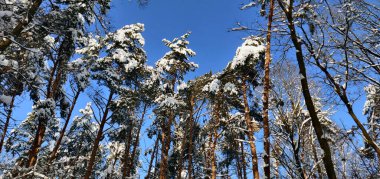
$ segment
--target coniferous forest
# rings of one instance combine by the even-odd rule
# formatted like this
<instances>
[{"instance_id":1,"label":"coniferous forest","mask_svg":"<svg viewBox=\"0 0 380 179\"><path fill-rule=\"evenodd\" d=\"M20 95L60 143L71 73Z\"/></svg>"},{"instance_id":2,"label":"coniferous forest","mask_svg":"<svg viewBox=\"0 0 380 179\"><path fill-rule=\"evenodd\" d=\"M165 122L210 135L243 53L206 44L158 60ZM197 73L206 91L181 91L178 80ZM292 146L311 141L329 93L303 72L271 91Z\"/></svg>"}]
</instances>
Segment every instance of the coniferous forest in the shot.
<instances>
[{"instance_id":1,"label":"coniferous forest","mask_svg":"<svg viewBox=\"0 0 380 179\"><path fill-rule=\"evenodd\" d=\"M194 34L186 31L176 38L163 39L161 44L166 48L158 59L152 59L144 45L150 41L144 37L144 31L150 25L141 23L123 24L117 29L109 13L115 7L112 0L0 0L0 178L86 178L147 178L172 179L225 178L245 179L250 178L300 178L304 179L325 178L380 178L380 2L376 0L250 0L234 1L241 11L253 12L252 22L238 23L229 29L222 29L229 33L242 33L246 35L233 50L237 52L224 59L229 61L222 70L196 74L200 62L193 60L197 52L192 47L191 39ZM127 6L139 6L141 11L148 10L155 4L147 0L133 0ZM219 64L218 59L201 59Z\"/></svg>"}]
</instances>

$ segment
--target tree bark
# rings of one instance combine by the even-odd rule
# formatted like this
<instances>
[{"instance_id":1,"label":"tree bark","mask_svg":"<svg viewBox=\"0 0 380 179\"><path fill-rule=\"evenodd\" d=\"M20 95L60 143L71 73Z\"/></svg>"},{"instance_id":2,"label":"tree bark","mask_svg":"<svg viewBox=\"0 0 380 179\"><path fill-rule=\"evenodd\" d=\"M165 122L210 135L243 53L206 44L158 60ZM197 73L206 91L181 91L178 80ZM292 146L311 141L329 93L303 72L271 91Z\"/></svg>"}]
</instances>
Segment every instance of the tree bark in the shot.
<instances>
[{"instance_id":1,"label":"tree bark","mask_svg":"<svg viewBox=\"0 0 380 179\"><path fill-rule=\"evenodd\" d=\"M139 141L140 133L144 119L145 113L146 113L147 105L148 104L144 104L144 107L140 121L140 125L139 123L136 139L134 141L132 152L130 159L129 164L127 168L127 175L130 176L131 174L132 169L134 166L134 161L138 145L139 145Z\"/></svg>"},{"instance_id":2,"label":"tree bark","mask_svg":"<svg viewBox=\"0 0 380 179\"><path fill-rule=\"evenodd\" d=\"M95 162L96 155L98 150L100 141L103 136L103 129L107 120L109 111L109 105L111 104L113 95L113 92L110 92L107 102L106 106L105 107L105 111L102 118L97 135L95 139L90 157L86 171L84 178L87 179L89 179L91 176Z\"/></svg>"},{"instance_id":3,"label":"tree bark","mask_svg":"<svg viewBox=\"0 0 380 179\"><path fill-rule=\"evenodd\" d=\"M266 42L265 57L264 72L265 70L264 79L263 104L263 120L264 142L264 149L265 155L263 156L264 162L264 174L267 179L270 179L270 141L269 120L269 116L268 112L269 108L269 104L270 82L270 74L271 52L271 31L273 18L274 4L274 0L270 0L270 5L268 18L267 33Z\"/></svg>"},{"instance_id":4,"label":"tree bark","mask_svg":"<svg viewBox=\"0 0 380 179\"><path fill-rule=\"evenodd\" d=\"M1 137L0 142L0 153L1 155L2 148L5 138L9 124L9 122L11 118L14 105L14 102L16 95L13 95L11 101L10 106L9 104L9 108L7 112L6 120L4 126L3 133L0 137Z\"/></svg>"},{"instance_id":5,"label":"tree bark","mask_svg":"<svg viewBox=\"0 0 380 179\"><path fill-rule=\"evenodd\" d=\"M212 140L211 145L211 177L212 179L216 179L217 172L216 153L215 154L216 148L218 137L217 129L214 128L214 130L213 135L212 134L211 136L211 140ZM212 137L213 136L214 136L214 138L213 140Z\"/></svg>"},{"instance_id":6,"label":"tree bark","mask_svg":"<svg viewBox=\"0 0 380 179\"><path fill-rule=\"evenodd\" d=\"M175 115L173 110L172 109L169 113L167 123L164 122L166 121L162 121L161 126L162 131L162 135L161 142L162 140L161 159L160 164L159 177L160 179L164 179L167 178L168 162L168 153L170 148L171 140L171 128L172 124L175 119ZM175 76L171 81L172 87L171 91L175 92L174 91L174 87L177 79Z\"/></svg>"},{"instance_id":7,"label":"tree bark","mask_svg":"<svg viewBox=\"0 0 380 179\"><path fill-rule=\"evenodd\" d=\"M246 163L245 157L244 144L243 142L239 143L242 145L240 145L241 151L242 164L243 178L246 179L247 179Z\"/></svg>"},{"instance_id":8,"label":"tree bark","mask_svg":"<svg viewBox=\"0 0 380 179\"><path fill-rule=\"evenodd\" d=\"M127 173L128 164L130 159L130 149L133 135L132 134L132 133L134 127L134 123L132 123L131 130L132 131L127 131L128 133L127 138L127 142L125 144L124 154L123 157L122 174L122 178L126 178L128 174Z\"/></svg>"},{"instance_id":9,"label":"tree bark","mask_svg":"<svg viewBox=\"0 0 380 179\"><path fill-rule=\"evenodd\" d=\"M189 130L189 150L188 167L188 173L189 179L192 179L192 174L193 156L193 138L194 134L193 130L194 126L194 119L192 115L191 117L191 121L189 121L190 125ZM195 105L194 96L192 94L190 102L191 110ZM194 111L193 112L194 114Z\"/></svg>"},{"instance_id":10,"label":"tree bark","mask_svg":"<svg viewBox=\"0 0 380 179\"><path fill-rule=\"evenodd\" d=\"M170 112L167 123L161 124L162 132L162 140L161 138L162 143L161 156L160 167L159 178L162 179L166 179L167 175L168 163L168 153L170 148L171 140L171 126L175 116L174 115L174 114L171 110Z\"/></svg>"},{"instance_id":11,"label":"tree bark","mask_svg":"<svg viewBox=\"0 0 380 179\"><path fill-rule=\"evenodd\" d=\"M156 139L153 151L151 155L151 157L147 173L147 176L144 178L149 179L150 179L151 170L153 165L153 159L154 161L156 151L158 151L158 149L159 139L157 135L157 139Z\"/></svg>"},{"instance_id":12,"label":"tree bark","mask_svg":"<svg viewBox=\"0 0 380 179\"><path fill-rule=\"evenodd\" d=\"M255 140L253 136L254 134L254 129L252 125L252 119L251 121L250 111L248 103L247 94L247 85L245 79L243 78L242 82L242 86L243 98L245 115L244 116L248 130L248 137L251 150L252 160L252 167L253 175L255 179L259 179L260 178L259 174L258 165L257 151L256 150Z\"/></svg>"}]
</instances>

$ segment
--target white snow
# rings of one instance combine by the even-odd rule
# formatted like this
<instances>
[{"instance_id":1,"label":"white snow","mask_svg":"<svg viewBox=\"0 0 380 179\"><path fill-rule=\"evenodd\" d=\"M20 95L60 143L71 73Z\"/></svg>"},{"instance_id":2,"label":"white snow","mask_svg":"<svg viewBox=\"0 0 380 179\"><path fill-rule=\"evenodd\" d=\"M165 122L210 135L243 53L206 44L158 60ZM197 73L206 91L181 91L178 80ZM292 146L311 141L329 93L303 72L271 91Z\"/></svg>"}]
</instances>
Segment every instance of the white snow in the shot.
<instances>
[{"instance_id":1,"label":"white snow","mask_svg":"<svg viewBox=\"0 0 380 179\"><path fill-rule=\"evenodd\" d=\"M0 102L1 102L7 105L10 105L11 101L12 101L12 97L10 96L4 95L0 95Z\"/></svg>"},{"instance_id":2,"label":"white snow","mask_svg":"<svg viewBox=\"0 0 380 179\"><path fill-rule=\"evenodd\" d=\"M130 72L138 67L138 61L131 59L127 62L130 62L124 65L126 72Z\"/></svg>"},{"instance_id":3,"label":"white snow","mask_svg":"<svg viewBox=\"0 0 380 179\"><path fill-rule=\"evenodd\" d=\"M122 63L126 62L128 58L129 54L122 49L119 48L115 49L112 53L112 58Z\"/></svg>"},{"instance_id":4,"label":"white snow","mask_svg":"<svg viewBox=\"0 0 380 179\"><path fill-rule=\"evenodd\" d=\"M245 10L254 6L255 5L257 4L255 2L251 2L245 5L240 8L241 10Z\"/></svg>"},{"instance_id":5,"label":"white snow","mask_svg":"<svg viewBox=\"0 0 380 179\"><path fill-rule=\"evenodd\" d=\"M219 90L220 86L220 81L217 79L215 79L203 87L202 91L206 92L217 93L220 89Z\"/></svg>"},{"instance_id":6,"label":"white snow","mask_svg":"<svg viewBox=\"0 0 380 179\"><path fill-rule=\"evenodd\" d=\"M231 94L229 95L238 94L238 92L235 85L233 83L229 82L225 84L223 89L225 92L229 92Z\"/></svg>"},{"instance_id":7,"label":"white snow","mask_svg":"<svg viewBox=\"0 0 380 179\"><path fill-rule=\"evenodd\" d=\"M18 62L14 60L6 59L7 58L3 55L0 55L0 67L2 66L6 67L10 67L14 69L18 69Z\"/></svg>"},{"instance_id":8,"label":"white snow","mask_svg":"<svg viewBox=\"0 0 380 179\"><path fill-rule=\"evenodd\" d=\"M177 87L178 92L179 90L183 90L187 88L188 87L187 83L186 83L182 81Z\"/></svg>"},{"instance_id":9,"label":"white snow","mask_svg":"<svg viewBox=\"0 0 380 179\"><path fill-rule=\"evenodd\" d=\"M184 102L177 99L176 98L175 96L162 95L156 99L155 102L159 104L159 107L165 107L173 109L176 109L181 106L184 106L185 104Z\"/></svg>"},{"instance_id":10,"label":"white snow","mask_svg":"<svg viewBox=\"0 0 380 179\"><path fill-rule=\"evenodd\" d=\"M246 38L244 43L236 50L236 54L233 59L231 63L231 68L234 69L239 66L242 66L246 64L246 61L249 56L252 56L253 60L258 60L260 53L264 52L265 51L265 47L262 42L262 38L251 36L247 38Z\"/></svg>"},{"instance_id":11,"label":"white snow","mask_svg":"<svg viewBox=\"0 0 380 179\"><path fill-rule=\"evenodd\" d=\"M51 35L48 35L44 37L44 41L50 46L53 46L55 42L54 36L53 38Z\"/></svg>"}]
</instances>

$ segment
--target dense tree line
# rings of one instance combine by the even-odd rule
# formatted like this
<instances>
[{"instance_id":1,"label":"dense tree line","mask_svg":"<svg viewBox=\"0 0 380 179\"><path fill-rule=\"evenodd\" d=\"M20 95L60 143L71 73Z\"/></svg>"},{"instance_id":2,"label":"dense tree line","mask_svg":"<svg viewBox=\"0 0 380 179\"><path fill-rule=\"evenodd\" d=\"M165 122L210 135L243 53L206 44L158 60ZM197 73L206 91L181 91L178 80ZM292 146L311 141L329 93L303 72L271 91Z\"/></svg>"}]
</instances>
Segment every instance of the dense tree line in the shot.
<instances>
[{"instance_id":1,"label":"dense tree line","mask_svg":"<svg viewBox=\"0 0 380 179\"><path fill-rule=\"evenodd\" d=\"M233 57L223 70L204 74L186 81L186 74L197 69L198 65L190 60L196 54L189 46L190 32L171 40L164 39L163 43L169 50L152 66L148 65L143 34L144 24L139 23L127 25L117 30L111 30L107 14L111 6L110 0L0 0L0 178L222 178L378 178L380 171L380 135L380 4L372 1L342 0L324 1L267 0L249 1L240 9L260 12L264 26L256 26L251 35L245 38ZM25 111L26 119L16 119L14 112L18 107L17 102L30 99L33 111ZM253 29L238 24L232 31ZM85 106L78 105L83 98L88 100ZM341 124L336 118L340 115L345 117ZM357 107L363 111L364 119L358 113ZM139 1L140 5L146 5L149 1ZM149 145L144 148L141 144L147 141ZM365 105L359 102L365 98Z\"/></svg>"}]
</instances>

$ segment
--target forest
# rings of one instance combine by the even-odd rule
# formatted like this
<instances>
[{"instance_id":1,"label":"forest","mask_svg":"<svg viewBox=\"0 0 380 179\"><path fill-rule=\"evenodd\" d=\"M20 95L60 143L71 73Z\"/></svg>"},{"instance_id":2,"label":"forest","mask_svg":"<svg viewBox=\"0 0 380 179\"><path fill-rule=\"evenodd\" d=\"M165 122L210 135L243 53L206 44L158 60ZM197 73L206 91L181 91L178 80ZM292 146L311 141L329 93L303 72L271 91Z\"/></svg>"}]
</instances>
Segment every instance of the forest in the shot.
<instances>
[{"instance_id":1,"label":"forest","mask_svg":"<svg viewBox=\"0 0 380 179\"><path fill-rule=\"evenodd\" d=\"M25 179L76 178L116 179L121 178L197 179L298 178L305 179L330 178L380 178L380 0L219 0L218 4L233 3L238 11L251 13L250 22L230 22L231 28L221 30L228 34L244 34L243 39L233 39L241 44L229 49L236 53L223 57L226 62L221 70L212 70L212 64L222 64L215 58L204 59L209 65L202 66L209 72L197 72L203 62L193 60L202 50L192 48L192 37L198 35L190 30L174 38L162 38L161 47L152 47L161 51L159 58L153 60L147 47L149 36L145 37L145 31L149 30L150 24L139 22L127 24L114 23L116 16L109 13L115 8L123 9L114 4L114 0L0 0L0 179L15 178ZM162 1L130 0L123 6L134 6L142 11L148 11ZM209 1L183 0L197 5ZM209 52L214 54L223 53L221 49ZM222 40L211 43L225 45Z\"/></svg>"}]
</instances>

